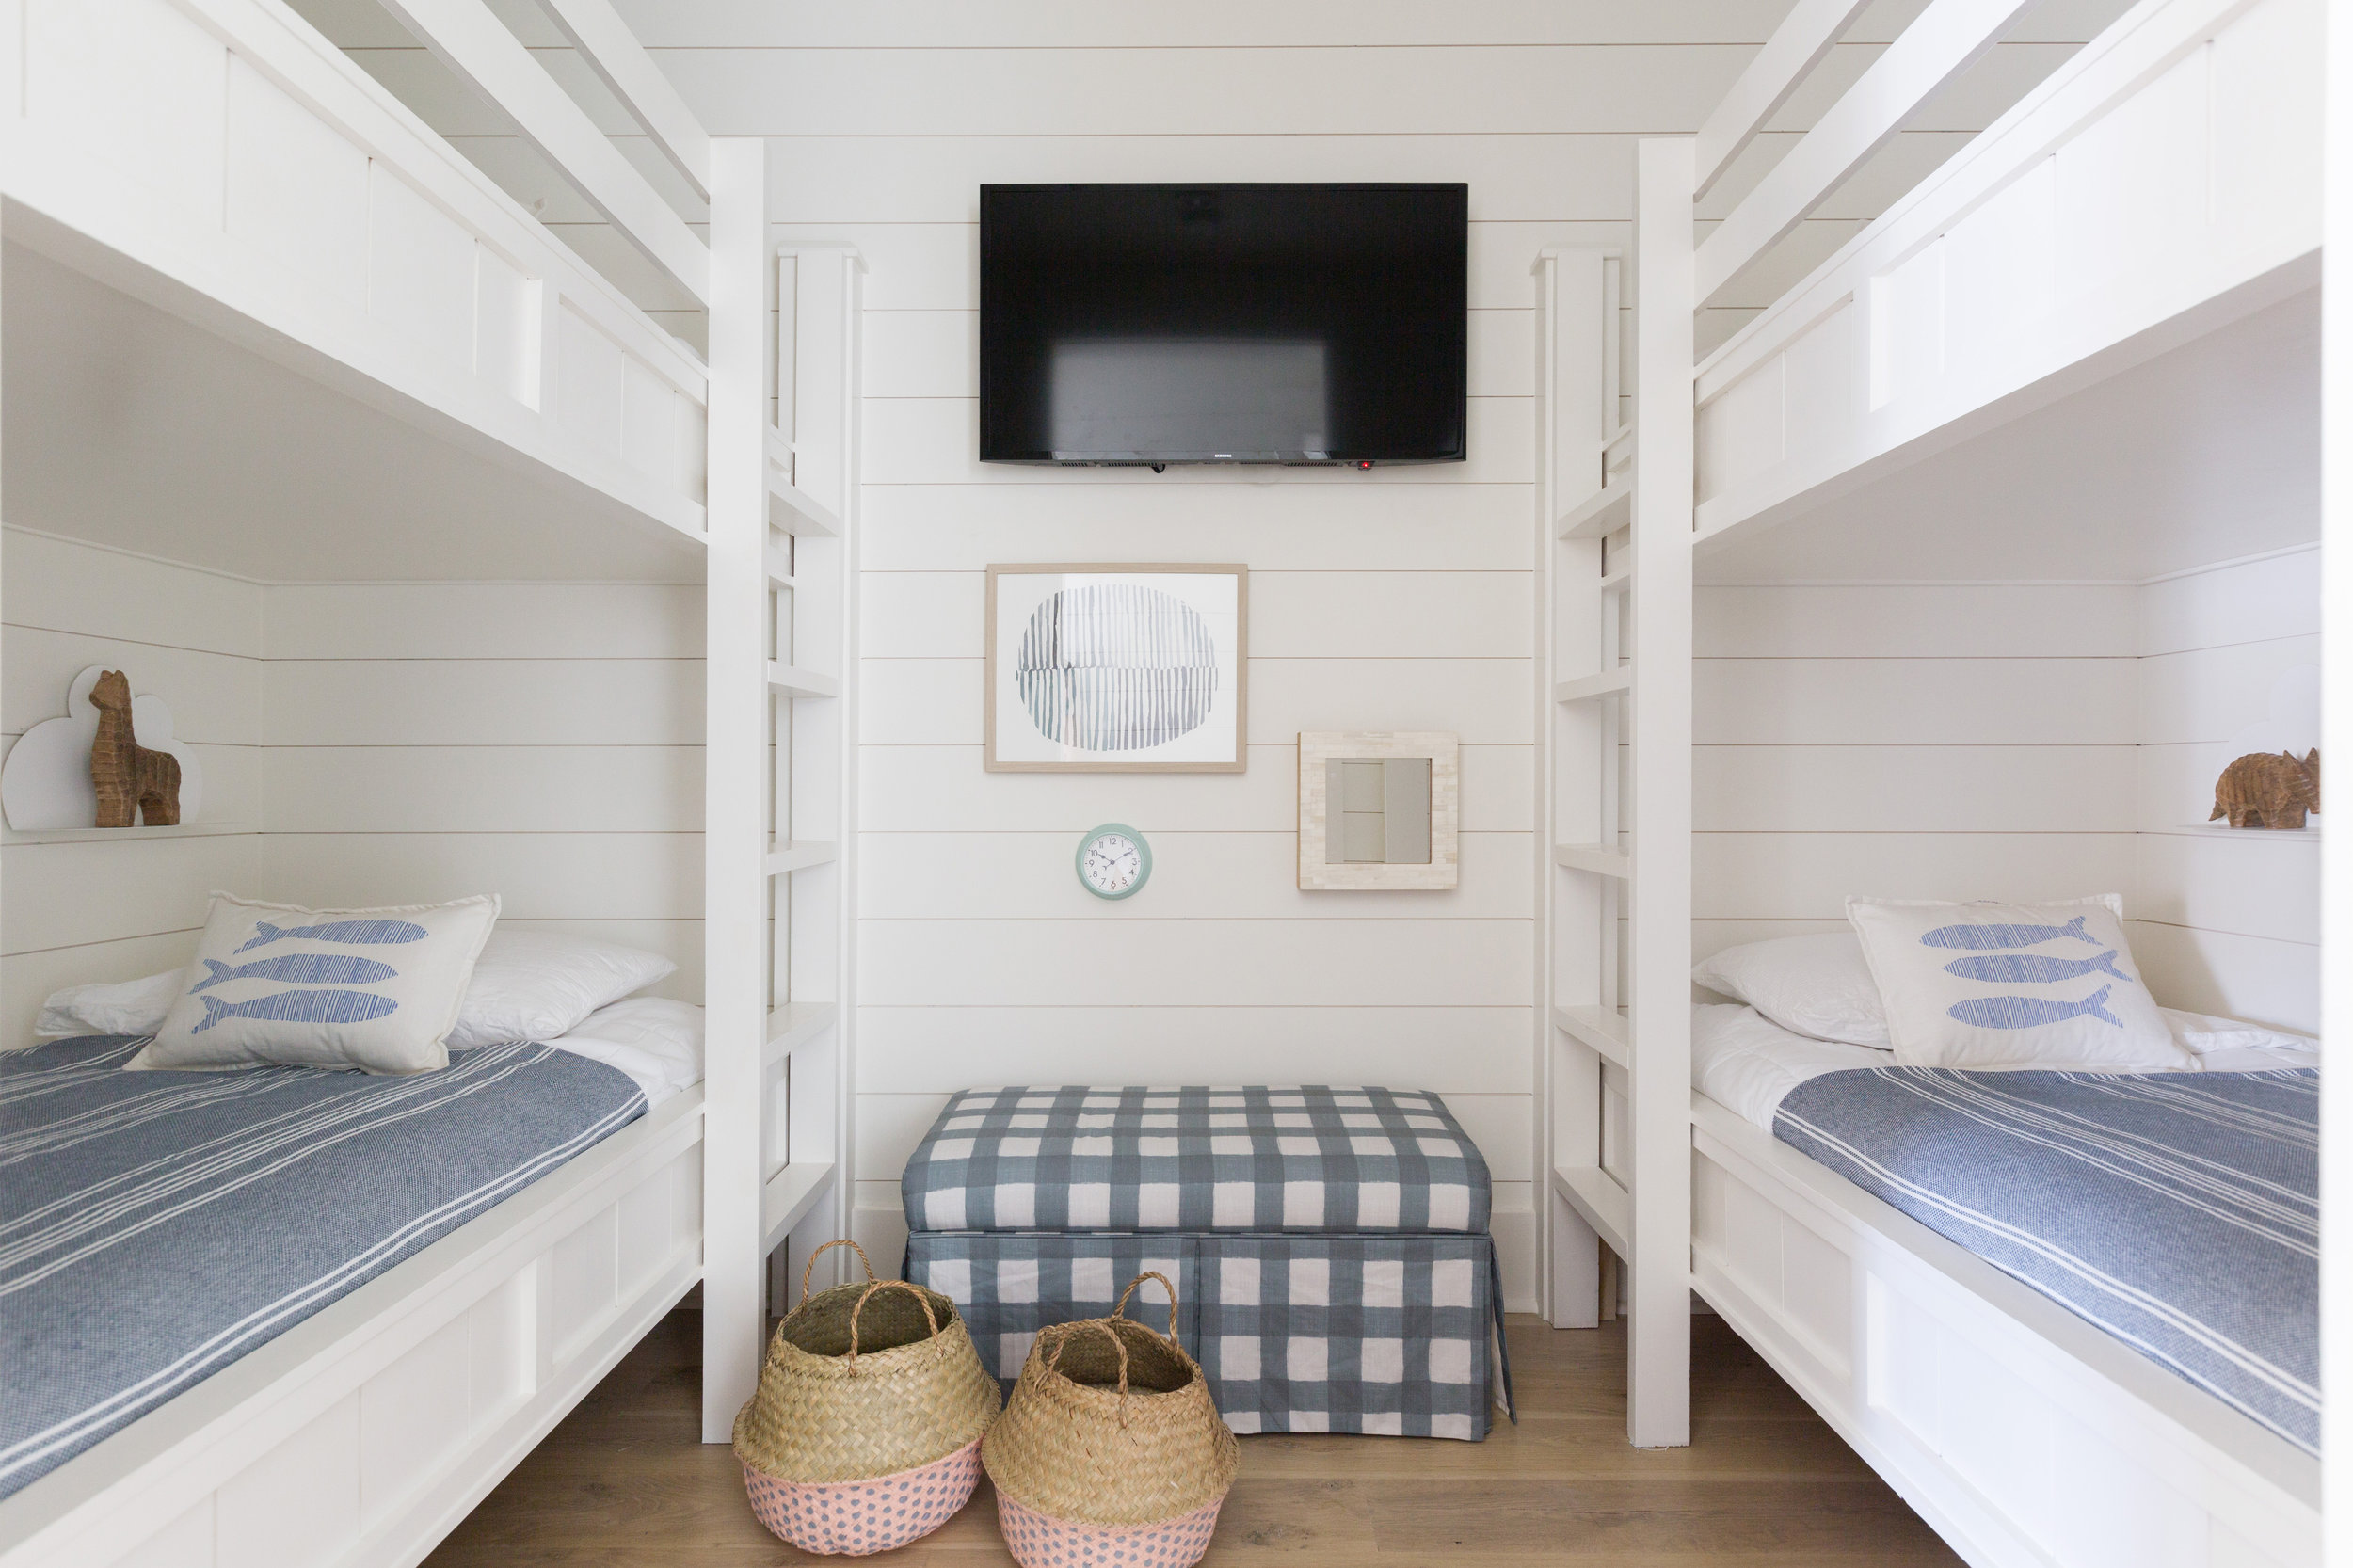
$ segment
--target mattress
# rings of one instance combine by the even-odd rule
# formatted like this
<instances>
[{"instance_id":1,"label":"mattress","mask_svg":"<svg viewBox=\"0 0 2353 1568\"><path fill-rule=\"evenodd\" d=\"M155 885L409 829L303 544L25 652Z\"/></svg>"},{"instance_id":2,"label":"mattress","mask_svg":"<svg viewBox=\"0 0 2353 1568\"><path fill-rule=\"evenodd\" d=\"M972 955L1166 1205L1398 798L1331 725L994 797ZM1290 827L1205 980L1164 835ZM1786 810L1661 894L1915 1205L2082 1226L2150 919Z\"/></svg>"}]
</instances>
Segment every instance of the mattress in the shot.
<instances>
[{"instance_id":1,"label":"mattress","mask_svg":"<svg viewBox=\"0 0 2353 1568\"><path fill-rule=\"evenodd\" d=\"M2194 1073L1977 1072L1895 1066L1890 1053L1797 1039L1753 1016L1695 1019L1694 1080L1702 1092L1769 1128L1774 1136L2238 1410L2310 1454L2317 1452L2317 1076L2309 1052L2242 1051ZM1701 1015L1747 1014L1747 1009L1700 1008ZM2244 1056L2259 1070L2233 1070Z\"/></svg>"},{"instance_id":2,"label":"mattress","mask_svg":"<svg viewBox=\"0 0 2353 1568\"><path fill-rule=\"evenodd\" d=\"M221 1072L120 1072L144 1039L86 1036L0 1054L0 1368L6 1368L7 1398L0 1400L0 1497L9 1495L441 1238L645 1113L646 1095L627 1074L581 1055L526 1042L453 1051L448 1068L407 1079L280 1066Z\"/></svg>"}]
</instances>

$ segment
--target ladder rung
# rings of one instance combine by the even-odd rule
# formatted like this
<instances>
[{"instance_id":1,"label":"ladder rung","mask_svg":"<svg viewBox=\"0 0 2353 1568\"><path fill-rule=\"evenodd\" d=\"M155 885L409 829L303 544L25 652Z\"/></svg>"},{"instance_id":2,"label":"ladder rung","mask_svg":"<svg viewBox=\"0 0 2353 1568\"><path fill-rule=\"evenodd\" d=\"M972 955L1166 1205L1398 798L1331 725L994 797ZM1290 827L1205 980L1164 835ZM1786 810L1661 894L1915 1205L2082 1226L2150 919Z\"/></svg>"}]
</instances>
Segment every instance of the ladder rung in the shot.
<instances>
[{"instance_id":1,"label":"ladder rung","mask_svg":"<svg viewBox=\"0 0 2353 1568\"><path fill-rule=\"evenodd\" d=\"M774 1008L767 1016L767 1036L762 1055L764 1064L772 1064L779 1058L817 1036L834 1025L837 1011L835 1003L824 1001L786 1003Z\"/></svg>"},{"instance_id":2,"label":"ladder rung","mask_svg":"<svg viewBox=\"0 0 2353 1568\"><path fill-rule=\"evenodd\" d=\"M1633 485L1631 479L1622 479L1611 483L1562 515L1557 526L1557 536L1563 540L1599 538L1628 526Z\"/></svg>"},{"instance_id":3,"label":"ladder rung","mask_svg":"<svg viewBox=\"0 0 2353 1568\"><path fill-rule=\"evenodd\" d=\"M787 476L792 472L792 448L777 432L770 430L767 444L767 475L770 526L794 536L841 536L845 531L840 519L833 510L791 482Z\"/></svg>"},{"instance_id":4,"label":"ladder rung","mask_svg":"<svg viewBox=\"0 0 2353 1568\"><path fill-rule=\"evenodd\" d=\"M766 575L769 585L773 588L797 590L802 583L793 573L787 560L785 552L772 546L766 555Z\"/></svg>"},{"instance_id":5,"label":"ladder rung","mask_svg":"<svg viewBox=\"0 0 2353 1568\"><path fill-rule=\"evenodd\" d=\"M796 698L827 698L840 696L840 683L837 678L803 668L771 661L768 671L768 684L772 692L784 694Z\"/></svg>"},{"instance_id":6,"label":"ladder rung","mask_svg":"<svg viewBox=\"0 0 2353 1568\"><path fill-rule=\"evenodd\" d=\"M837 858L837 845L831 842L794 840L773 846L765 858L765 873L773 876L832 862Z\"/></svg>"},{"instance_id":7,"label":"ladder rung","mask_svg":"<svg viewBox=\"0 0 2353 1568\"><path fill-rule=\"evenodd\" d=\"M1627 568L1601 577L1596 584L1598 591L1604 594L1627 591L1633 579L1633 568Z\"/></svg>"},{"instance_id":8,"label":"ladder rung","mask_svg":"<svg viewBox=\"0 0 2353 1568\"><path fill-rule=\"evenodd\" d=\"M1556 846L1556 863L1562 867L1624 880L1630 877L1630 855L1614 848L1591 843L1563 843Z\"/></svg>"},{"instance_id":9,"label":"ladder rung","mask_svg":"<svg viewBox=\"0 0 2353 1568\"><path fill-rule=\"evenodd\" d=\"M1556 687L1556 701L1564 702L1586 700L1626 691L1630 686L1633 673L1631 664L1624 664L1590 676L1559 682Z\"/></svg>"},{"instance_id":10,"label":"ladder rung","mask_svg":"<svg viewBox=\"0 0 2353 1568\"><path fill-rule=\"evenodd\" d=\"M1572 1205L1623 1260L1631 1256L1631 1200L1628 1192L1599 1167L1561 1167L1554 1172L1554 1189Z\"/></svg>"},{"instance_id":11,"label":"ladder rung","mask_svg":"<svg viewBox=\"0 0 2353 1568\"><path fill-rule=\"evenodd\" d=\"M1619 1066L1630 1069L1630 1032L1628 1017L1616 1010L1596 1005L1557 1006L1554 1010L1554 1025Z\"/></svg>"}]
</instances>

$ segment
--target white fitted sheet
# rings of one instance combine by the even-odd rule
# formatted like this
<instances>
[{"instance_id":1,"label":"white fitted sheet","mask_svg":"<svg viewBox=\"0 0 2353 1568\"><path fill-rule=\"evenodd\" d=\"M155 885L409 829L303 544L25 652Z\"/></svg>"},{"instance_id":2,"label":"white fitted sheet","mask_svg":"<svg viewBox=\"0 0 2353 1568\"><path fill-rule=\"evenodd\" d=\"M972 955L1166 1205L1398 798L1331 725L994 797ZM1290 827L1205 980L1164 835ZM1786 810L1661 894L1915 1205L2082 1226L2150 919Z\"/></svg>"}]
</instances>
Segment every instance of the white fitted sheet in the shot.
<instances>
[{"instance_id":1,"label":"white fitted sheet","mask_svg":"<svg viewBox=\"0 0 2353 1568\"><path fill-rule=\"evenodd\" d=\"M1895 1065L1894 1054L1888 1050L1808 1038L1788 1032L1747 1006L1701 1004L1693 1007L1692 1044L1692 1081L1695 1089L1769 1132L1780 1102L1790 1091L1808 1080L1831 1072ZM2200 1071L2259 1071L2319 1066L2317 1050L2241 1048L2213 1051L2200 1058Z\"/></svg>"}]
</instances>

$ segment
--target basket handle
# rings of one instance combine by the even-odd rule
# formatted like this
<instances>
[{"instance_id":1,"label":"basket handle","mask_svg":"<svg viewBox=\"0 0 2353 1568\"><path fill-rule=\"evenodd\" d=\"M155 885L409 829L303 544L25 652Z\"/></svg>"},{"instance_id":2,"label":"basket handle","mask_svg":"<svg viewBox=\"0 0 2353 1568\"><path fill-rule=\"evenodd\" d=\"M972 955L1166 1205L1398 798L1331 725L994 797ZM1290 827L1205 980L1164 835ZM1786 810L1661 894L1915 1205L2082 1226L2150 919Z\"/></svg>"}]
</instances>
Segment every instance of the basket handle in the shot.
<instances>
[{"instance_id":1,"label":"basket handle","mask_svg":"<svg viewBox=\"0 0 2353 1568\"><path fill-rule=\"evenodd\" d=\"M858 1353L858 1318L868 1302L878 1292L892 1289L904 1290L915 1295L922 1309L931 1332L931 1341L937 1346L941 1330L927 1292L910 1283L899 1280L872 1280L853 1307L850 1319L850 1348L847 1363L848 1368L854 1372Z\"/></svg>"},{"instance_id":2,"label":"basket handle","mask_svg":"<svg viewBox=\"0 0 2353 1568\"><path fill-rule=\"evenodd\" d=\"M1105 1335L1111 1341L1117 1354L1119 1369L1117 1391L1123 1406L1128 1392L1128 1356L1124 1343L1105 1320L1085 1320L1060 1325L1062 1332L1055 1333L1053 1345L1045 1364L1045 1371L1055 1373L1062 1352L1080 1329L1093 1328Z\"/></svg>"},{"instance_id":3,"label":"basket handle","mask_svg":"<svg viewBox=\"0 0 2353 1568\"><path fill-rule=\"evenodd\" d=\"M1112 1317L1124 1317L1127 1304L1145 1280L1155 1280L1161 1284L1168 1296L1169 1313L1169 1327L1166 1336L1172 1346L1183 1353L1176 1330L1177 1316L1177 1295L1175 1286L1165 1275L1154 1271L1144 1271L1128 1283L1113 1310Z\"/></svg>"},{"instance_id":4,"label":"basket handle","mask_svg":"<svg viewBox=\"0 0 2353 1568\"><path fill-rule=\"evenodd\" d=\"M810 1254L805 1271L800 1304L805 1305L808 1299L815 1263L821 1255L835 1246L848 1246L856 1254L870 1282L877 1279L870 1261L860 1245L852 1240L844 1238L826 1241Z\"/></svg>"}]
</instances>

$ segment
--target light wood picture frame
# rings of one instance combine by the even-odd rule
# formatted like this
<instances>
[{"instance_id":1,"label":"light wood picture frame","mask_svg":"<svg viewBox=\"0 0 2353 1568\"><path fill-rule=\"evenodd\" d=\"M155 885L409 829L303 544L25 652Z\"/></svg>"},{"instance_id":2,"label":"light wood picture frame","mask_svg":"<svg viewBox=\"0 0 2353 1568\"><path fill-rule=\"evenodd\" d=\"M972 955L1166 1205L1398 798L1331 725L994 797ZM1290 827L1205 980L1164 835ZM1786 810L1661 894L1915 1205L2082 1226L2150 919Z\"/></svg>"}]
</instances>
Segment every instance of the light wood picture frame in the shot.
<instances>
[{"instance_id":1,"label":"light wood picture frame","mask_svg":"<svg viewBox=\"0 0 2353 1568\"><path fill-rule=\"evenodd\" d=\"M1241 564L1049 563L987 566L984 613L984 770L1018 773L1242 773L1247 768L1248 568Z\"/></svg>"},{"instance_id":2,"label":"light wood picture frame","mask_svg":"<svg viewBox=\"0 0 2353 1568\"><path fill-rule=\"evenodd\" d=\"M1300 802L1298 885L1302 890L1449 890L1459 883L1459 739L1449 732L1302 732L1298 737ZM1364 788L1369 797L1353 803L1334 799L1335 789Z\"/></svg>"}]
</instances>

